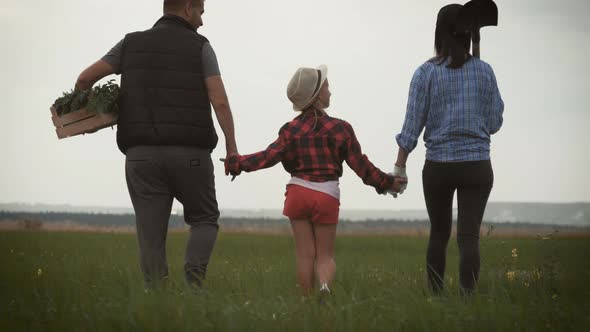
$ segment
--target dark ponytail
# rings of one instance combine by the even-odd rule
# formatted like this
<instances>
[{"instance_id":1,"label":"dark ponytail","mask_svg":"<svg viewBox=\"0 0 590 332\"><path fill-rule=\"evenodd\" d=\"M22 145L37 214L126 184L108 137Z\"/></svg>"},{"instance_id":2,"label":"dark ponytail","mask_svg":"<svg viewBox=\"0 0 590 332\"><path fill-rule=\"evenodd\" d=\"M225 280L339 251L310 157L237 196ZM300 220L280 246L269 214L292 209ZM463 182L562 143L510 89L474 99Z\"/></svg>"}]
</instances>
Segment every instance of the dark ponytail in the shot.
<instances>
[{"instance_id":1,"label":"dark ponytail","mask_svg":"<svg viewBox=\"0 0 590 332\"><path fill-rule=\"evenodd\" d=\"M462 6L457 4L452 4L444 7L440 10L437 19L435 34L435 45L436 57L434 58L438 65L445 63L450 56L450 62L446 67L453 68L461 68L465 62L471 58L469 52L471 44L471 31L467 30L461 31L457 31L456 22L457 16Z\"/></svg>"}]
</instances>

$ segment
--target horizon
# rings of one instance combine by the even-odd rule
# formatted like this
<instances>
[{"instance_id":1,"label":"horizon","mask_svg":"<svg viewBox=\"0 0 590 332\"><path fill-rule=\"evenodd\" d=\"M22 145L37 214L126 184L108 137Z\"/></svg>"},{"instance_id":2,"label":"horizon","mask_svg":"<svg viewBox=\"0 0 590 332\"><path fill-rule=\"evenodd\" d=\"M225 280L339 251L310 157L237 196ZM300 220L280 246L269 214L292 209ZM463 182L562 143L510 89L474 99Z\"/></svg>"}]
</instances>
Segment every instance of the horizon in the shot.
<instances>
[{"instance_id":1,"label":"horizon","mask_svg":"<svg viewBox=\"0 0 590 332\"><path fill-rule=\"evenodd\" d=\"M590 226L590 202L554 203L530 202L489 202L483 218L484 222L501 223L526 223L552 225L566 225L586 227ZM111 215L134 215L133 207L93 206L76 206L69 204L54 205L46 204L20 203L0 203L0 212L10 213L38 214L49 213ZM386 209L369 209L341 208L340 213L340 219L352 221L377 220L428 220L428 214L426 209L402 209L398 210ZM257 208L243 209L221 208L220 213L220 218L270 219L287 219L282 214L282 208ZM183 209L172 209L171 215L184 216ZM453 207L453 219L457 220L457 208Z\"/></svg>"},{"instance_id":2,"label":"horizon","mask_svg":"<svg viewBox=\"0 0 590 332\"><path fill-rule=\"evenodd\" d=\"M66 203L55 203L33 202L27 202L10 201L6 202L0 202L0 206L5 205L27 205L32 206L37 205L60 206L104 208L115 208L119 209L134 208L130 203L128 206L104 205L97 204L89 205ZM568 202L554 201L548 202L550 201L488 201L487 204L535 204L558 205L590 204L590 201L572 201ZM245 207L233 208L224 208L224 210L267 210L281 209L281 207L273 207L251 208ZM426 210L425 204L422 208L402 208L398 210ZM376 210L372 208L356 208L346 208L346 210ZM396 211L396 209L392 209L384 208L383 210L390 211L388 210ZM182 208L182 204L177 207ZM458 207L454 206L455 210ZM174 209L177 206L173 206Z\"/></svg>"}]
</instances>

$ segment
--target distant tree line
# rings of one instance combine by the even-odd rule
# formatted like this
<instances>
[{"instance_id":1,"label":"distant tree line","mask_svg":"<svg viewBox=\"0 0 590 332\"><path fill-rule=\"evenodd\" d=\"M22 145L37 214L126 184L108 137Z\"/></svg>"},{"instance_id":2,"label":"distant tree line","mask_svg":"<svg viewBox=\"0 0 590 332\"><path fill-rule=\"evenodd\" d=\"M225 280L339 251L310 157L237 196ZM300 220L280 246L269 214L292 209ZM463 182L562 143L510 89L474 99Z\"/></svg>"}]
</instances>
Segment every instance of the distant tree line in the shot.
<instances>
[{"instance_id":1,"label":"distant tree line","mask_svg":"<svg viewBox=\"0 0 590 332\"><path fill-rule=\"evenodd\" d=\"M69 221L85 225L100 226L133 226L135 223L135 215L131 214L114 214L92 213L73 213L51 212L40 212L36 213L26 212L20 212L0 211L0 221L7 220L36 220L49 223L56 222L65 222ZM276 218L251 218L229 217L221 217L219 221L221 224L225 224L233 226L241 226L245 227L250 226L257 225L261 226L266 225L271 227L279 224L288 226L288 220L285 218L280 219ZM416 227L416 223L426 223L426 221L406 221L391 219L378 219L364 222L355 222L344 220L340 223L358 225L358 227L367 227L360 225L369 224L378 224L382 226ZM168 226L177 227L185 225L184 216L175 215L171 215Z\"/></svg>"},{"instance_id":2,"label":"distant tree line","mask_svg":"<svg viewBox=\"0 0 590 332\"><path fill-rule=\"evenodd\" d=\"M69 223L99 227L127 227L135 225L135 215L131 214L76 213L46 212L31 213L27 212L20 212L0 211L0 222L7 221L16 221L21 223L25 229L40 229L43 224L60 223ZM426 234L430 223L426 220L373 219L364 221L356 221L342 220L339 225L339 231L354 233L360 233L367 232L376 233L394 230L398 232L410 234ZM221 227L230 230L288 231L290 227L287 218L255 218L221 217L219 221ZM566 226L561 226L541 224L534 224L523 222L497 223L484 222L482 232L491 232L501 230L537 229L541 231L553 230L578 232L583 231L590 232L590 227ZM171 215L169 222L169 228L182 228L186 227L183 216L177 215Z\"/></svg>"},{"instance_id":3,"label":"distant tree line","mask_svg":"<svg viewBox=\"0 0 590 332\"><path fill-rule=\"evenodd\" d=\"M121 215L111 214L79 213L42 212L37 213L21 212L14 212L0 211L0 221L5 220L19 221L20 220L37 220L46 223L68 222L73 222L86 225L99 226L127 226L134 225L135 221L135 216L131 214L125 214Z\"/></svg>"}]
</instances>

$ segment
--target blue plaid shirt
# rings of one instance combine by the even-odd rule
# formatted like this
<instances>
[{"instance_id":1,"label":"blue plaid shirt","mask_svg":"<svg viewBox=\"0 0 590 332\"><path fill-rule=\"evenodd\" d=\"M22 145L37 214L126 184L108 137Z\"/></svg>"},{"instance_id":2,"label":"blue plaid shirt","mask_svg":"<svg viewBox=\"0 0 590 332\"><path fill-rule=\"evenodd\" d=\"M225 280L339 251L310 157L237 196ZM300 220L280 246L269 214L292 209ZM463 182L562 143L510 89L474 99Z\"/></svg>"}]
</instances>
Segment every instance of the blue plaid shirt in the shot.
<instances>
[{"instance_id":1,"label":"blue plaid shirt","mask_svg":"<svg viewBox=\"0 0 590 332\"><path fill-rule=\"evenodd\" d=\"M425 159L440 162L452 162L486 160L490 160L490 136L498 131L502 125L504 105L500 95L494 73L490 65L479 59L473 57L458 69L447 68L445 63L438 65L438 61L431 59L418 68L415 72L411 82L405 119L401 133L396 136L398 145L410 153L416 146L418 138L425 127L424 139L427 150Z\"/></svg>"}]
</instances>

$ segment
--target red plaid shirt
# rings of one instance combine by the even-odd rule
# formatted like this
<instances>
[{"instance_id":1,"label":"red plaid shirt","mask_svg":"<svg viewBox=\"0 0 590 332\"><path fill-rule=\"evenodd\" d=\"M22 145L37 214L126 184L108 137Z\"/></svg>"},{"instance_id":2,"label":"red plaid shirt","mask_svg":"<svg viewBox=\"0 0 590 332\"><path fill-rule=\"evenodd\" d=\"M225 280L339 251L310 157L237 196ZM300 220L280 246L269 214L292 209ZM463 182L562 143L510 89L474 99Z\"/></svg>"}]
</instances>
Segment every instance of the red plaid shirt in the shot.
<instances>
[{"instance_id":1,"label":"red plaid shirt","mask_svg":"<svg viewBox=\"0 0 590 332\"><path fill-rule=\"evenodd\" d=\"M247 155L229 157L226 162L226 169L232 174L238 174L242 171L248 172L271 167L281 161L286 171L295 177L314 182L323 182L337 179L342 176L343 170L342 164L345 160L349 166L363 181L367 185L373 186L379 194L392 187L394 180L393 176L384 173L370 162L367 156L362 153L360 145L350 124L345 121L325 115L316 118L313 113L304 113L287 123L280 129L278 139L268 146L266 150Z\"/></svg>"}]
</instances>

